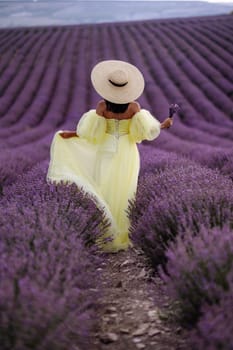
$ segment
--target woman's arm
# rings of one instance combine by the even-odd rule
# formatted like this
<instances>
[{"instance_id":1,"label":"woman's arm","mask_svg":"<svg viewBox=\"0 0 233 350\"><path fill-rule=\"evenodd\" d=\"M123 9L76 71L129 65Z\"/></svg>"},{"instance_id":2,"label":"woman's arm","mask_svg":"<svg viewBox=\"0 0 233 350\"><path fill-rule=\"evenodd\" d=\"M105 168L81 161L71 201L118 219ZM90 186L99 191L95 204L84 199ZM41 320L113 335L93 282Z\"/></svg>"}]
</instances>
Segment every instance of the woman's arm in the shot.
<instances>
[{"instance_id":1,"label":"woman's arm","mask_svg":"<svg viewBox=\"0 0 233 350\"><path fill-rule=\"evenodd\" d=\"M168 118L166 119L162 122L160 127L162 128L160 129L170 128L171 127L173 123L173 119L172 118Z\"/></svg>"},{"instance_id":2,"label":"woman's arm","mask_svg":"<svg viewBox=\"0 0 233 350\"><path fill-rule=\"evenodd\" d=\"M141 108L139 103L135 101L134 101L130 103L130 110L132 111L132 115L133 115L140 111Z\"/></svg>"},{"instance_id":3,"label":"woman's arm","mask_svg":"<svg viewBox=\"0 0 233 350\"><path fill-rule=\"evenodd\" d=\"M63 131L59 132L59 135L64 138L78 137L77 133L75 132L77 131Z\"/></svg>"},{"instance_id":4,"label":"woman's arm","mask_svg":"<svg viewBox=\"0 0 233 350\"><path fill-rule=\"evenodd\" d=\"M96 109L96 113L101 116L104 116L104 112L106 109L106 104L104 100L102 100L98 102Z\"/></svg>"}]
</instances>

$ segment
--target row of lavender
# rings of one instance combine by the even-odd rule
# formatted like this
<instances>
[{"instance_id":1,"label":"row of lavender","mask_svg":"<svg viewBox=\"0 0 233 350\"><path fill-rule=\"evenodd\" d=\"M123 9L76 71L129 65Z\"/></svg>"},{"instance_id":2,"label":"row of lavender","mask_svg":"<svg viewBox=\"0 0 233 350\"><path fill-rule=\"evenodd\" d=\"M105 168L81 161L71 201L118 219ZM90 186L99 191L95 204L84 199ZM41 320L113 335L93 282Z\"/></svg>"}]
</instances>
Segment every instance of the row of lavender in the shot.
<instances>
[{"instance_id":1,"label":"row of lavender","mask_svg":"<svg viewBox=\"0 0 233 350\"><path fill-rule=\"evenodd\" d=\"M220 349L229 350L233 348L233 238L233 196L232 181L218 171L209 169L187 159L161 151L155 151L151 146L143 146L140 151L143 157L142 170L136 201L131 204L130 216L131 220L131 237L135 245L141 248L150 261L151 265L164 281L166 292L170 295L172 302L168 315L175 315L175 320L190 330L190 348L197 350L216 350Z\"/></svg>"},{"instance_id":2,"label":"row of lavender","mask_svg":"<svg viewBox=\"0 0 233 350\"><path fill-rule=\"evenodd\" d=\"M48 185L45 181L51 136L60 120L66 116L66 106L68 97L66 93L70 87L63 84L68 71L67 65L61 77L59 73L59 66L52 64L61 59L61 54L68 37L65 31L50 29L47 35L32 36L33 31L28 30L24 42L17 41L16 53L10 55L11 62L6 66L8 81L1 80L3 90L2 117L2 163L1 172L2 198L0 211L1 241L1 299L0 342L3 349L70 349L91 347L90 332L97 322L98 308L97 301L101 294L100 275L97 271L100 261L91 247L105 227L104 218L92 201L74 187ZM10 65L15 55L22 59L15 65ZM57 81L64 78L63 83L57 86ZM30 172L26 172L36 164L39 165ZM52 40L46 48L45 44L49 38ZM49 65L47 63L52 54L53 58ZM75 42L69 41L71 48ZM54 114L54 118L51 117L51 110ZM21 178L22 173L27 174Z\"/></svg>"},{"instance_id":3,"label":"row of lavender","mask_svg":"<svg viewBox=\"0 0 233 350\"><path fill-rule=\"evenodd\" d=\"M101 296L102 290L100 271L103 259L95 243L101 236L108 224L102 213L96 206L93 200L89 198L79 189L74 185L61 184L57 185L46 183L45 179L47 168L47 162L42 162L20 178L16 183L5 188L0 205L0 337L1 349L8 350L21 350L32 349L51 350L84 349L91 348L92 340L90 335L97 325L99 305L98 301Z\"/></svg>"},{"instance_id":4,"label":"row of lavender","mask_svg":"<svg viewBox=\"0 0 233 350\"><path fill-rule=\"evenodd\" d=\"M3 279L1 291L1 341L6 349L66 349L76 345L85 346L96 309L96 293L101 290L93 271L98 265L98 260L90 259L93 236L97 238L106 222L91 200L73 188L50 186L45 181L51 140L56 129L74 129L82 113L96 105L98 98L91 87L90 72L95 63L104 59L119 59L132 62L142 70L146 81L145 93L140 100L141 105L149 110L161 120L167 115L169 103L175 102L180 104L181 110L171 130L162 132L160 138L149 145L141 146L143 162L136 209L131 212L135 242L140 244L156 266L162 262L165 267L168 259L166 251L168 243L191 228L196 233L202 230L200 226L222 228L224 222L228 223L232 206L230 177L233 169L232 152L233 148L232 131L233 127L232 116L233 107L232 98L233 86L230 62L232 55L231 37L233 29L232 16L154 21L131 23L0 30L0 144L2 151L0 158L0 175L1 275ZM226 177L199 165L194 160L211 168L218 168ZM148 192L148 202L144 203L145 197ZM187 293L187 300L193 300Z\"/></svg>"},{"instance_id":5,"label":"row of lavender","mask_svg":"<svg viewBox=\"0 0 233 350\"><path fill-rule=\"evenodd\" d=\"M71 76L75 74L73 63L75 59L73 48L77 44L81 53L84 46L78 43L83 31L76 36L75 30L70 37L70 31L59 29L46 29L46 33L34 30L17 31L5 41L1 63L1 147L4 152L1 156L0 248L1 252L0 273L1 286L0 317L0 343L4 350L11 349L83 349L91 347L90 332L98 322L98 302L102 289L98 267L102 259L97 257L93 244L102 234L107 224L102 214L91 199L86 196L74 186L56 186L47 184L45 180L48 166L49 147L52 134L67 116L67 110L72 92ZM71 52L63 70L59 72L59 68L63 63L63 51L69 46ZM79 105L73 109L78 110Z\"/></svg>"},{"instance_id":6,"label":"row of lavender","mask_svg":"<svg viewBox=\"0 0 233 350\"><path fill-rule=\"evenodd\" d=\"M233 349L232 327L233 289L233 247L232 243L233 227L233 199L232 182L217 172L201 167L187 159L154 150L149 145L140 150L143 158L142 171L137 198L131 209L130 215L132 223L131 234L134 243L142 249L165 282L166 289L173 301L172 312L180 323L191 330L190 347L197 350L212 349ZM181 28L170 21L167 26L166 33L155 29L151 23L145 26L143 40L147 38L146 28L150 34L146 52L152 51L153 34L165 44L161 51L157 42L155 53L160 59L160 64L153 64L153 55L147 57L147 66L156 68L152 74L156 74L161 90L180 104L186 99L185 108L180 114L181 122L172 132L177 136L194 141L196 146L168 138L167 144L160 138L156 145L164 149L188 156L212 168L219 168L223 174L229 174L232 180L232 144L228 142L232 128L232 70L229 65L232 59L232 46L227 35L222 42L222 36L213 40L214 33L205 25L205 33L201 27L202 36L198 35L200 28L199 23ZM206 146L216 144L226 148L226 153L219 149ZM187 124L198 130L191 133L186 129ZM171 79L174 84L169 84L166 74ZM205 113L205 117L199 115L201 110ZM151 87L151 97L153 94L154 86ZM211 135L220 136L219 140ZM220 50L225 43L225 50ZM210 122L215 127L210 129ZM134 35L142 34L134 31ZM209 135L200 132L207 131ZM209 34L212 40L208 40ZM201 46L202 42L207 46ZM205 148L201 146L206 143Z\"/></svg>"}]
</instances>

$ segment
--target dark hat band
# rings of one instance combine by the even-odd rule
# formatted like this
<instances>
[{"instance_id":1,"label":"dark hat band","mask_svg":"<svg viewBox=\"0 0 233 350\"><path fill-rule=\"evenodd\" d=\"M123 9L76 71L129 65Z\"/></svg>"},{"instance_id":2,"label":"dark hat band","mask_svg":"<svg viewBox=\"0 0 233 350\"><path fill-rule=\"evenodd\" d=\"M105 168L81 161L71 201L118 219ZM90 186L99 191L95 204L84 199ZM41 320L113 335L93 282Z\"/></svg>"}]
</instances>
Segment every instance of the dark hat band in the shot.
<instances>
[{"instance_id":1,"label":"dark hat band","mask_svg":"<svg viewBox=\"0 0 233 350\"><path fill-rule=\"evenodd\" d=\"M129 83L127 82L122 84L118 84L109 79L108 81L113 85L117 87L122 87L127 85Z\"/></svg>"}]
</instances>

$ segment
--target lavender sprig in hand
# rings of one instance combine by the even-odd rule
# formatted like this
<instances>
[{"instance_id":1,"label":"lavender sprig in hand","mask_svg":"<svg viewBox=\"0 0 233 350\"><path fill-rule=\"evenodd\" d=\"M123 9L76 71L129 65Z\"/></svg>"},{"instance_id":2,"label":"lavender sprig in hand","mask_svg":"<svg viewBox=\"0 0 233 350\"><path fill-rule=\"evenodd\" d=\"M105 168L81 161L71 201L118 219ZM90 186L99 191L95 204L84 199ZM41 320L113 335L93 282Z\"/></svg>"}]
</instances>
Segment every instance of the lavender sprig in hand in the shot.
<instances>
[{"instance_id":1,"label":"lavender sprig in hand","mask_svg":"<svg viewBox=\"0 0 233 350\"><path fill-rule=\"evenodd\" d=\"M169 117L162 122L161 125L161 129L166 129L170 128L173 124L173 120L172 118L173 116L180 108L178 104L171 104L169 108Z\"/></svg>"},{"instance_id":2,"label":"lavender sprig in hand","mask_svg":"<svg viewBox=\"0 0 233 350\"><path fill-rule=\"evenodd\" d=\"M180 108L178 104L171 104L169 108L169 118L172 118L175 113L177 113Z\"/></svg>"}]
</instances>

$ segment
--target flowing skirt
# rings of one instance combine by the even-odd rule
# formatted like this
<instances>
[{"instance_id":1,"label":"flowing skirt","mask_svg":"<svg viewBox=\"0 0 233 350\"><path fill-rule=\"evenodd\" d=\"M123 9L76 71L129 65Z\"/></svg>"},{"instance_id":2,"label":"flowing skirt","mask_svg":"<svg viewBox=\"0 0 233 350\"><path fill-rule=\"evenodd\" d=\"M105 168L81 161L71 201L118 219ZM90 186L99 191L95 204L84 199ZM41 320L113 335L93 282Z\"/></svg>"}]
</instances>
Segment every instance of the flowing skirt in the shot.
<instances>
[{"instance_id":1,"label":"flowing skirt","mask_svg":"<svg viewBox=\"0 0 233 350\"><path fill-rule=\"evenodd\" d=\"M128 232L130 223L127 215L128 201L133 199L136 193L139 168L139 155L136 143L131 140L128 134L117 137L111 134L107 134L101 144L94 144L81 137L62 138L57 131L53 139L50 152L50 162L47 177L47 181L53 181L57 183L62 181L74 183L95 198L97 204L104 212L110 222L109 233L113 240L102 247L104 250L113 252L123 249L127 249L130 243Z\"/></svg>"}]
</instances>

